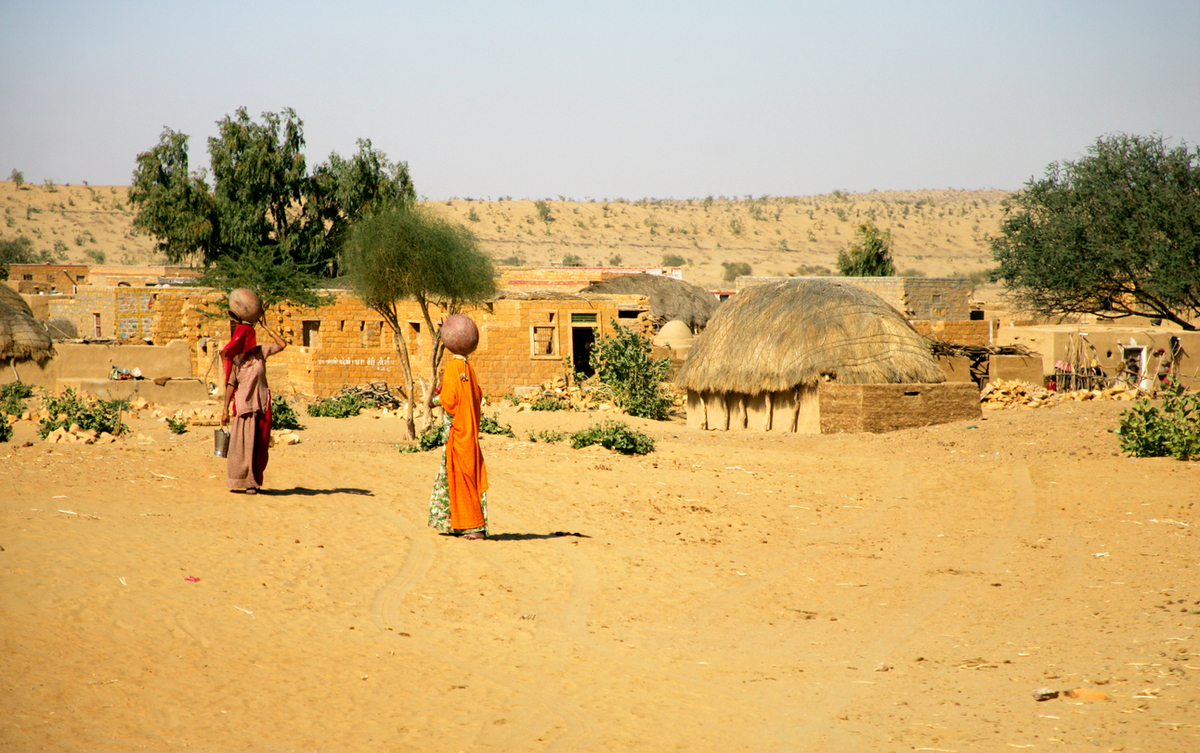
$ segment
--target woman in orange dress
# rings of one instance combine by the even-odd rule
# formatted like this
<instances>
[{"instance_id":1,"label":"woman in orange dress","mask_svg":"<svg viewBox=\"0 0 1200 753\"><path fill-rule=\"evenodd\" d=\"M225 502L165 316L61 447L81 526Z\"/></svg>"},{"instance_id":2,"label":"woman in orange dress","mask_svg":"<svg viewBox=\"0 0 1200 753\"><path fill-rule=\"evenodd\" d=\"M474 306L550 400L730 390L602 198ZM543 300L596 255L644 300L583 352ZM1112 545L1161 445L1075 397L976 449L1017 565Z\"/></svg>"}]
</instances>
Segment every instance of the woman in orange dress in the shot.
<instances>
[{"instance_id":1,"label":"woman in orange dress","mask_svg":"<svg viewBox=\"0 0 1200 753\"><path fill-rule=\"evenodd\" d=\"M470 540L481 540L487 537L487 474L478 440L482 397L482 392L473 368L466 358L478 344L478 330L468 317L457 314L448 317L442 328L442 340L451 355L447 360L442 375L440 392L433 402L441 405L445 413L443 426L444 454L431 497L429 525L443 532Z\"/></svg>"}]
</instances>

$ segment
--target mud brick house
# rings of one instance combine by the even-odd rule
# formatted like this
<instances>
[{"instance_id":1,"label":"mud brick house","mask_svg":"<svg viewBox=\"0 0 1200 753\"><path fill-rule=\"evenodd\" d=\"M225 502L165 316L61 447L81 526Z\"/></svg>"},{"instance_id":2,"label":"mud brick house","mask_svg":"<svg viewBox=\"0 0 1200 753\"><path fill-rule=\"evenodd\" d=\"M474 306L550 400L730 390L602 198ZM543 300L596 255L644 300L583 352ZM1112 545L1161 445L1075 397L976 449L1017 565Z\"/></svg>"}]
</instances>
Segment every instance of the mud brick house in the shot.
<instances>
[{"instance_id":1,"label":"mud brick house","mask_svg":"<svg viewBox=\"0 0 1200 753\"><path fill-rule=\"evenodd\" d=\"M501 396L575 370L590 374L589 345L612 332L613 321L630 324L650 308L646 297L637 295L580 295L572 293L506 291L482 306L466 312L480 324L481 342L472 359L488 396ZM315 310L283 304L266 313L268 321L291 345L271 363L274 387L314 396L336 395L343 386L385 381L394 386L403 385L403 372L391 330L379 315L346 290L331 290L333 303ZM189 343L193 375L215 385L219 380L218 351L230 336L228 321L221 316L222 294L208 288L83 287L73 296L53 296L50 316L73 322L81 333L92 339L141 340L162 345L178 339ZM399 312L415 378L429 376L431 339L422 314L416 303L403 303ZM445 312L435 309L430 313L435 323L445 318Z\"/></svg>"},{"instance_id":2,"label":"mud brick house","mask_svg":"<svg viewBox=\"0 0 1200 753\"><path fill-rule=\"evenodd\" d=\"M485 305L464 311L480 326L480 343L472 359L486 395L499 397L575 370L590 373L589 350L592 343L612 332L613 321L631 323L650 306L643 296L584 296L568 293L526 293L506 290ZM302 393L319 396L335 394L344 386L383 380L392 385L403 385L403 372L391 330L379 316L346 291L336 291L334 304L315 310L284 306L279 311L281 334L294 345L278 357L288 365L288 380ZM420 309L415 303L405 303L399 311L415 378L429 376L432 341ZM445 319L445 311L430 311L435 323Z\"/></svg>"}]
</instances>

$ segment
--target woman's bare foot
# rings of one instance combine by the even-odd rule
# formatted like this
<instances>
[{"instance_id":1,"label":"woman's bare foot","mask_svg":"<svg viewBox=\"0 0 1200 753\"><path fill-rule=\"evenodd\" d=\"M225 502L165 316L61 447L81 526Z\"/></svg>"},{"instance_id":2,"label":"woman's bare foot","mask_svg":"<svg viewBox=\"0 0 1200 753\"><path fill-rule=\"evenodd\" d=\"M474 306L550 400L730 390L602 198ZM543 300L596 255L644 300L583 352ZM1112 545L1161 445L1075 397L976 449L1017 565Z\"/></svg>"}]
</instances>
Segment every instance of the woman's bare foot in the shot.
<instances>
[{"instance_id":1,"label":"woman's bare foot","mask_svg":"<svg viewBox=\"0 0 1200 753\"><path fill-rule=\"evenodd\" d=\"M463 535L462 538L468 540L484 540L485 536L479 533L471 532Z\"/></svg>"},{"instance_id":2,"label":"woman's bare foot","mask_svg":"<svg viewBox=\"0 0 1200 753\"><path fill-rule=\"evenodd\" d=\"M244 492L248 495L252 495L257 494L257 489L255 488L247 488Z\"/></svg>"}]
</instances>

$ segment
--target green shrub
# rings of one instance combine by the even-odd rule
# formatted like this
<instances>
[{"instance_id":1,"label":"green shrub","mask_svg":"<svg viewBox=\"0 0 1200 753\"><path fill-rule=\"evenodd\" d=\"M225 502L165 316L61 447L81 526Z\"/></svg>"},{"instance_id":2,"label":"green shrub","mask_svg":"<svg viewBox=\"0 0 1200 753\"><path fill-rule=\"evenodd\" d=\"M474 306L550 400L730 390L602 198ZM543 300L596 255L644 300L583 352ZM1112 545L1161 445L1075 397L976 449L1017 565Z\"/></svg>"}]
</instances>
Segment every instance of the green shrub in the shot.
<instances>
[{"instance_id":1,"label":"green shrub","mask_svg":"<svg viewBox=\"0 0 1200 753\"><path fill-rule=\"evenodd\" d=\"M371 402L357 395L343 393L337 396L318 399L315 403L309 404L306 409L309 415L315 417L324 417L343 418L357 416L365 409L371 407Z\"/></svg>"},{"instance_id":2,"label":"green shrub","mask_svg":"<svg viewBox=\"0 0 1200 753\"><path fill-rule=\"evenodd\" d=\"M612 320L614 334L594 344L591 359L601 382L612 389L616 403L630 415L657 420L666 420L674 411L674 403L671 396L662 388L670 367L669 358L651 359L650 354L651 343L639 333Z\"/></svg>"},{"instance_id":3,"label":"green shrub","mask_svg":"<svg viewBox=\"0 0 1200 753\"><path fill-rule=\"evenodd\" d=\"M57 396L49 395L43 399L42 410L46 417L41 420L38 433L41 438L45 438L51 431L60 428L68 428L73 424L78 424L82 430L93 429L99 433L108 432L116 436L123 434L128 428L121 419L121 412L129 408L129 399L97 400L86 400L69 388Z\"/></svg>"},{"instance_id":4,"label":"green shrub","mask_svg":"<svg viewBox=\"0 0 1200 753\"><path fill-rule=\"evenodd\" d=\"M25 399L33 395L33 390L30 385L17 381L0 386L0 412L12 415L21 415L25 409Z\"/></svg>"},{"instance_id":5,"label":"green shrub","mask_svg":"<svg viewBox=\"0 0 1200 753\"><path fill-rule=\"evenodd\" d=\"M684 257L674 254L667 254L662 257L662 265L665 267L680 267L686 264Z\"/></svg>"},{"instance_id":6,"label":"green shrub","mask_svg":"<svg viewBox=\"0 0 1200 753\"><path fill-rule=\"evenodd\" d=\"M302 430L305 428L299 423L298 415L289 402L280 395L273 395L271 405L272 427L276 429L289 430Z\"/></svg>"},{"instance_id":7,"label":"green shrub","mask_svg":"<svg viewBox=\"0 0 1200 753\"><path fill-rule=\"evenodd\" d=\"M188 429L186 420L182 418L167 417L166 422L168 428L171 433L176 435L180 435L186 432Z\"/></svg>"},{"instance_id":8,"label":"green shrub","mask_svg":"<svg viewBox=\"0 0 1200 753\"><path fill-rule=\"evenodd\" d=\"M396 445L397 449L403 453L411 453L431 451L445 444L447 433L446 427L441 423L435 423L426 428L419 438L418 443L411 445Z\"/></svg>"},{"instance_id":9,"label":"green shrub","mask_svg":"<svg viewBox=\"0 0 1200 753\"><path fill-rule=\"evenodd\" d=\"M598 443L604 447L625 454L645 455L654 450L655 444L651 438L643 433L631 429L623 422L609 419L570 436L571 447L577 449Z\"/></svg>"},{"instance_id":10,"label":"green shrub","mask_svg":"<svg viewBox=\"0 0 1200 753\"><path fill-rule=\"evenodd\" d=\"M555 397L544 397L530 404L533 411L550 411L571 410L572 408L569 402L564 399Z\"/></svg>"},{"instance_id":11,"label":"green shrub","mask_svg":"<svg viewBox=\"0 0 1200 753\"><path fill-rule=\"evenodd\" d=\"M738 276L748 276L752 274L752 268L747 262L722 262L722 266L724 270L723 279L728 282L734 282Z\"/></svg>"},{"instance_id":12,"label":"green shrub","mask_svg":"<svg viewBox=\"0 0 1200 753\"><path fill-rule=\"evenodd\" d=\"M1194 393L1189 394L1176 387L1168 390L1160 405L1155 408L1148 399L1141 399L1121 415L1117 433L1121 450L1136 457L1173 457L1180 460L1187 460L1200 456L1200 394Z\"/></svg>"},{"instance_id":13,"label":"green shrub","mask_svg":"<svg viewBox=\"0 0 1200 753\"><path fill-rule=\"evenodd\" d=\"M484 434L501 435L516 438L511 426L500 424L498 413L490 416L486 415L482 415L480 421L480 433Z\"/></svg>"}]
</instances>

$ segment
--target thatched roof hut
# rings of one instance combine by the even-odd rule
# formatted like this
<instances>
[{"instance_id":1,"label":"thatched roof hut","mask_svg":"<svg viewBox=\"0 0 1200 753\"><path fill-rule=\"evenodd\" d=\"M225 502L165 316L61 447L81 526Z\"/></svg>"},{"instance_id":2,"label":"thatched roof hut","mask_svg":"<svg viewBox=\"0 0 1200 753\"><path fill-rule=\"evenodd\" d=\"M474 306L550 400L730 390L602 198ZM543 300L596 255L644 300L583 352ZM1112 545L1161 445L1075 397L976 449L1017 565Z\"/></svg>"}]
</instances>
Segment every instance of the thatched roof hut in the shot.
<instances>
[{"instance_id":1,"label":"thatched roof hut","mask_svg":"<svg viewBox=\"0 0 1200 753\"><path fill-rule=\"evenodd\" d=\"M612 294L629 294L644 295L649 299L651 316L662 321L683 320L694 332L704 328L720 304L719 299L712 293L700 286L667 276L644 274L617 275L616 276L590 285L579 292L585 295L589 293Z\"/></svg>"},{"instance_id":2,"label":"thatched roof hut","mask_svg":"<svg viewBox=\"0 0 1200 753\"><path fill-rule=\"evenodd\" d=\"M53 342L44 326L36 320L29 305L15 290L4 284L0 284L0 362L19 362L31 360L41 363L54 356Z\"/></svg>"},{"instance_id":3,"label":"thatched roof hut","mask_svg":"<svg viewBox=\"0 0 1200 753\"><path fill-rule=\"evenodd\" d=\"M681 387L694 392L754 395L817 385L822 380L840 384L937 383L946 380L926 344L905 318L875 294L856 285L834 280L799 278L749 287L724 303L692 347L675 381Z\"/></svg>"}]
</instances>

